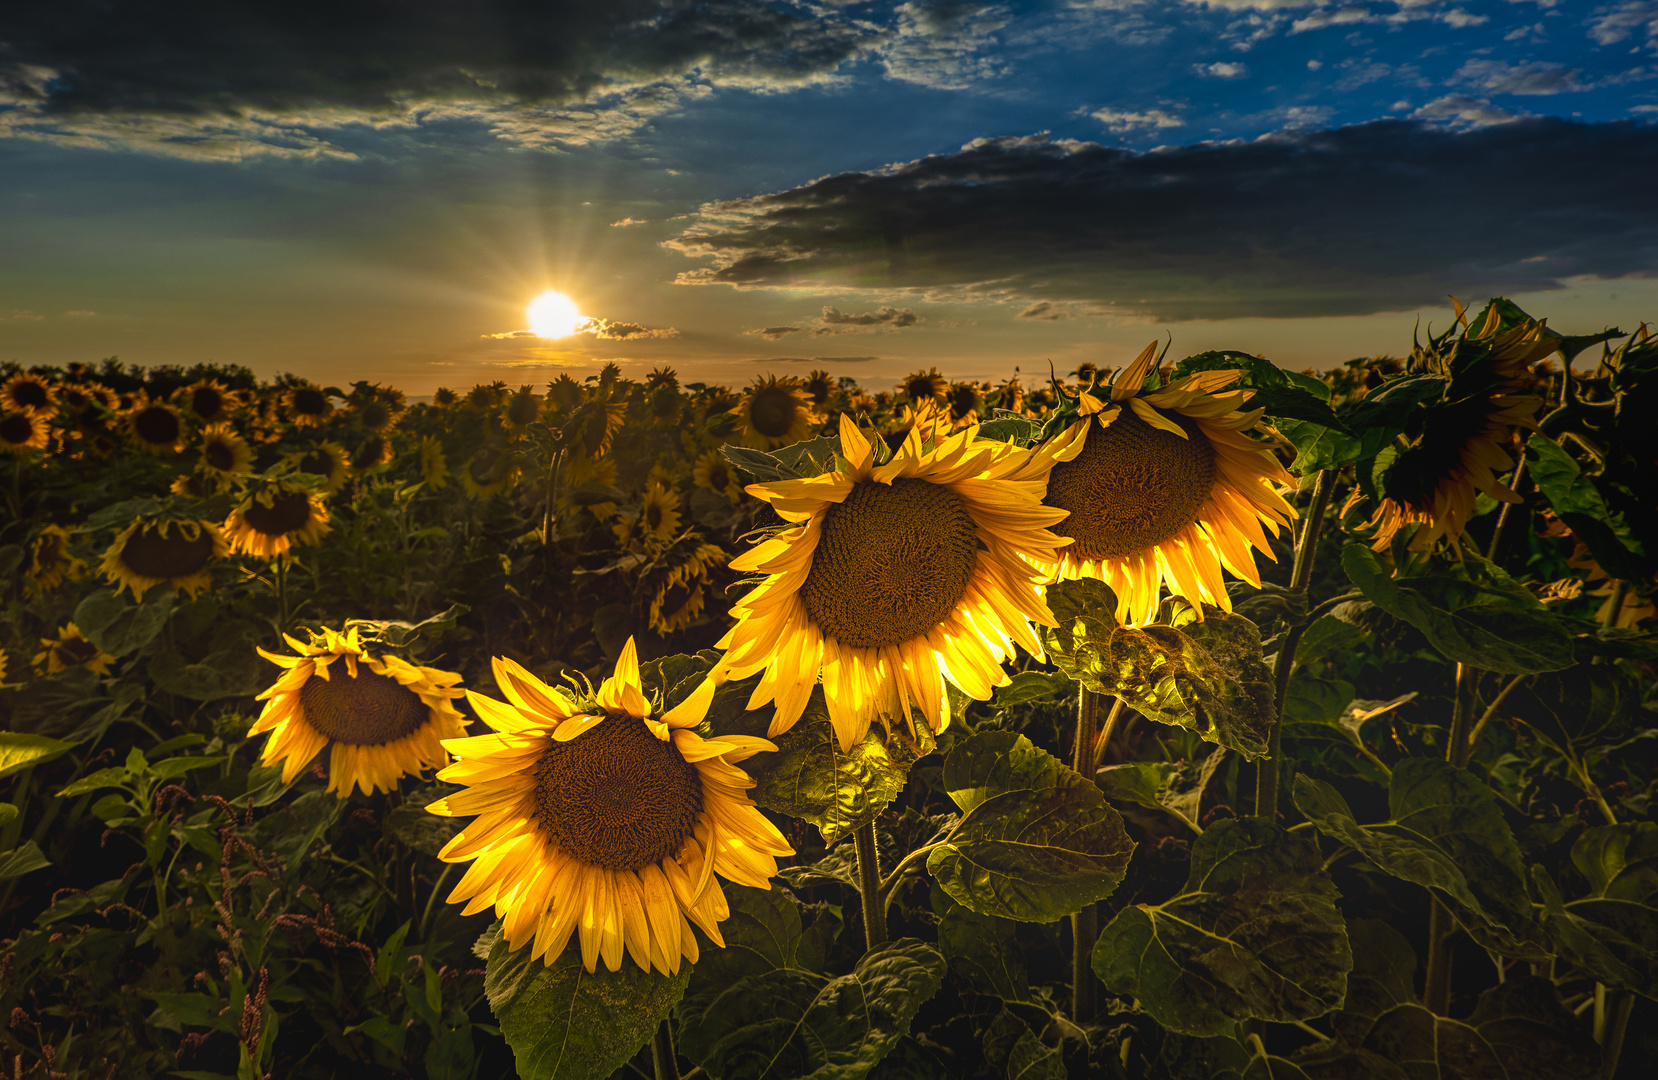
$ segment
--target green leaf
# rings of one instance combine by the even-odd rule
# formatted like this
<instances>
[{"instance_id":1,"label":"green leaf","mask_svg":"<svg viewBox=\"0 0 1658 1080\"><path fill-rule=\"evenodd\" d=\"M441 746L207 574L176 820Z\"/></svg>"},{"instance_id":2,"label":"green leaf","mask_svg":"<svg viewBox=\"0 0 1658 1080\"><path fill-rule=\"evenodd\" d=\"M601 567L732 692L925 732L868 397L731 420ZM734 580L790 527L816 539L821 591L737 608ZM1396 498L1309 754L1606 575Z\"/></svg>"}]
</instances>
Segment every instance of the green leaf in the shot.
<instances>
[{"instance_id":1,"label":"green leaf","mask_svg":"<svg viewBox=\"0 0 1658 1080\"><path fill-rule=\"evenodd\" d=\"M747 448L728 443L720 448L721 453L735 467L753 477L755 482L766 483L790 479L798 479L800 475L782 461L779 457L761 450Z\"/></svg>"},{"instance_id":2,"label":"green leaf","mask_svg":"<svg viewBox=\"0 0 1658 1080\"><path fill-rule=\"evenodd\" d=\"M1532 876L1544 893L1544 925L1565 954L1601 982L1630 989L1650 997L1658 997L1658 823L1642 822L1595 827L1586 831L1572 848L1572 862L1590 884L1590 894L1563 904L1554 885L1538 867Z\"/></svg>"},{"instance_id":3,"label":"green leaf","mask_svg":"<svg viewBox=\"0 0 1658 1080\"><path fill-rule=\"evenodd\" d=\"M1035 701L1044 701L1071 693L1071 681L1061 673L1051 673L1036 671L1026 671L1014 674L1008 684L996 690L991 703L992 708L999 709Z\"/></svg>"},{"instance_id":4,"label":"green leaf","mask_svg":"<svg viewBox=\"0 0 1658 1080\"><path fill-rule=\"evenodd\" d=\"M1011 920L978 914L954 901L936 884L931 893L931 906L938 917L938 945L952 972L974 992L994 996L1006 1001L1036 1004L1030 989L1028 975L1016 938L1016 923Z\"/></svg>"},{"instance_id":5,"label":"green leaf","mask_svg":"<svg viewBox=\"0 0 1658 1080\"><path fill-rule=\"evenodd\" d=\"M1027 1024L1010 1010L1003 1008L984 1030L983 1045L985 1063L1010 1080L1066 1080L1068 1074L1060 1049L1044 1044Z\"/></svg>"},{"instance_id":6,"label":"green leaf","mask_svg":"<svg viewBox=\"0 0 1658 1080\"><path fill-rule=\"evenodd\" d=\"M1259 631L1250 620L1205 605L1203 622L1187 621L1181 626L1119 627L1115 620L1116 597L1110 588L1097 580L1063 581L1047 589L1047 598L1058 624L1055 629L1040 628L1052 660L1070 678L1099 693L1123 698L1127 706L1160 723L1185 727L1254 761L1264 755L1275 714L1271 671L1262 658Z\"/></svg>"},{"instance_id":7,"label":"green leaf","mask_svg":"<svg viewBox=\"0 0 1658 1080\"><path fill-rule=\"evenodd\" d=\"M1135 762L1101 768L1096 779L1108 798L1134 803L1171 814L1196 834L1202 831L1199 822L1201 800L1218 769L1226 761L1227 750L1218 747L1204 758L1201 768L1194 770L1191 766L1166 762Z\"/></svg>"},{"instance_id":8,"label":"green leaf","mask_svg":"<svg viewBox=\"0 0 1658 1080\"><path fill-rule=\"evenodd\" d=\"M1560 520L1588 547L1596 562L1614 578L1629 580L1644 580L1652 575L1655 567L1640 537L1621 514L1610 510L1592 477L1584 475L1577 461L1558 444L1539 434L1533 434L1525 446L1531 477Z\"/></svg>"},{"instance_id":9,"label":"green leaf","mask_svg":"<svg viewBox=\"0 0 1658 1080\"><path fill-rule=\"evenodd\" d=\"M11 803L0 802L0 828L3 828L19 817L20 812L17 806Z\"/></svg>"},{"instance_id":10,"label":"green leaf","mask_svg":"<svg viewBox=\"0 0 1658 1080\"><path fill-rule=\"evenodd\" d=\"M178 757L161 760L150 766L149 771L151 775L163 780L173 779L186 773L201 768L220 765L227 758L222 755L212 756Z\"/></svg>"},{"instance_id":11,"label":"green leaf","mask_svg":"<svg viewBox=\"0 0 1658 1080\"><path fill-rule=\"evenodd\" d=\"M74 743L25 732L11 731L0 731L0 779L51 760L65 753L75 745Z\"/></svg>"},{"instance_id":12,"label":"green leaf","mask_svg":"<svg viewBox=\"0 0 1658 1080\"><path fill-rule=\"evenodd\" d=\"M1103 931L1093 950L1093 969L1111 992L1136 997L1144 1011L1165 1028L1188 1035L1212 1036L1229 1033L1233 1022L1253 1018L1280 1022L1316 1018L1340 1006L1346 992L1346 975L1353 965L1344 922L1335 905L1337 895L1315 847L1265 820L1252 818L1217 821L1193 843L1189 878L1179 894L1163 904L1126 907Z\"/></svg>"},{"instance_id":13,"label":"green leaf","mask_svg":"<svg viewBox=\"0 0 1658 1080\"><path fill-rule=\"evenodd\" d=\"M446 785L435 784L412 790L405 801L386 814L384 825L385 832L410 849L435 857L450 840L461 831L465 823L463 819L441 817L427 812L426 807L454 789Z\"/></svg>"},{"instance_id":14,"label":"green leaf","mask_svg":"<svg viewBox=\"0 0 1658 1080\"><path fill-rule=\"evenodd\" d=\"M944 957L931 944L908 938L880 945L863 956L851 974L834 978L794 969L782 969L742 978L699 1008L684 1008L679 1046L682 1052L717 1080L740 1077L746 1080L784 1079L809 1076L817 1080L856 1080L868 1074L908 1032L917 1011L938 991L945 973Z\"/></svg>"},{"instance_id":15,"label":"green leaf","mask_svg":"<svg viewBox=\"0 0 1658 1080\"><path fill-rule=\"evenodd\" d=\"M32 871L52 865L35 842L31 840L12 850L0 853L0 880L15 878Z\"/></svg>"},{"instance_id":16,"label":"green leaf","mask_svg":"<svg viewBox=\"0 0 1658 1080\"><path fill-rule=\"evenodd\" d=\"M275 677L249 643L214 650L199 662L191 663L173 649L163 649L148 663L147 671L151 679L163 690L195 701L212 701L230 697L250 697L262 691Z\"/></svg>"},{"instance_id":17,"label":"green leaf","mask_svg":"<svg viewBox=\"0 0 1658 1080\"><path fill-rule=\"evenodd\" d=\"M1467 553L1465 565L1473 568L1466 578L1444 573L1395 580L1368 546L1352 543L1343 548L1342 561L1346 573L1374 605L1420 629L1434 647L1448 659L1490 671L1523 674L1562 669L1573 664L1572 640L1562 624L1498 569Z\"/></svg>"},{"instance_id":18,"label":"green leaf","mask_svg":"<svg viewBox=\"0 0 1658 1080\"><path fill-rule=\"evenodd\" d=\"M125 767L109 767L98 770L67 785L57 793L57 797L72 797L103 788L125 785L133 776Z\"/></svg>"},{"instance_id":19,"label":"green leaf","mask_svg":"<svg viewBox=\"0 0 1658 1080\"><path fill-rule=\"evenodd\" d=\"M549 966L531 958L528 944L513 952L503 936L494 943L486 967L485 991L504 1037L513 1051L519 1077L528 1080L602 1080L624 1064L645 1044L682 996L693 972L691 964L683 964L674 977L644 971L626 957L619 972L600 968L591 974L583 968L580 948L573 944Z\"/></svg>"},{"instance_id":20,"label":"green leaf","mask_svg":"<svg viewBox=\"0 0 1658 1080\"><path fill-rule=\"evenodd\" d=\"M1106 803L1101 790L1017 733L989 730L964 741L947 758L941 783L966 814L958 826L928 855L928 871L953 899L979 914L1035 922L1053 922L1113 893L1121 881L1134 847L1124 831L1120 814Z\"/></svg>"},{"instance_id":21,"label":"green leaf","mask_svg":"<svg viewBox=\"0 0 1658 1080\"><path fill-rule=\"evenodd\" d=\"M175 598L172 589L150 590L142 603L132 604L121 595L102 588L90 594L76 608L73 620L88 640L105 652L117 657L138 651L155 639L171 615Z\"/></svg>"},{"instance_id":22,"label":"green leaf","mask_svg":"<svg viewBox=\"0 0 1658 1080\"><path fill-rule=\"evenodd\" d=\"M1581 757L1586 750L1620 740L1634 728L1651 725L1650 715L1643 709L1641 688L1620 670L1611 664L1582 664L1566 670L1539 675L1519 685L1504 701L1502 713L1522 719L1538 738L1558 752L1573 757Z\"/></svg>"}]
</instances>

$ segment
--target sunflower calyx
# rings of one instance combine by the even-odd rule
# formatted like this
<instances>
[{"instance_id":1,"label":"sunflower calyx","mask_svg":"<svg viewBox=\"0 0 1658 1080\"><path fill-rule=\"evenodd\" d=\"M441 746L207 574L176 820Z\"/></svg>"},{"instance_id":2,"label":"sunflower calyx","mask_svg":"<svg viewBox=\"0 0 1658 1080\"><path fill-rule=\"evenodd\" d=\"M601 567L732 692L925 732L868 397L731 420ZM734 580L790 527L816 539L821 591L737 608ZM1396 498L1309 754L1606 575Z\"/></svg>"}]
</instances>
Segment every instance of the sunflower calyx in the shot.
<instances>
[{"instance_id":1,"label":"sunflower calyx","mask_svg":"<svg viewBox=\"0 0 1658 1080\"><path fill-rule=\"evenodd\" d=\"M454 628L458 619L471 609L467 604L455 604L444 611L417 622L394 620L349 619L342 626L343 631L357 630L358 639L366 643L377 643L400 649L410 647L424 636L438 636Z\"/></svg>"}]
</instances>

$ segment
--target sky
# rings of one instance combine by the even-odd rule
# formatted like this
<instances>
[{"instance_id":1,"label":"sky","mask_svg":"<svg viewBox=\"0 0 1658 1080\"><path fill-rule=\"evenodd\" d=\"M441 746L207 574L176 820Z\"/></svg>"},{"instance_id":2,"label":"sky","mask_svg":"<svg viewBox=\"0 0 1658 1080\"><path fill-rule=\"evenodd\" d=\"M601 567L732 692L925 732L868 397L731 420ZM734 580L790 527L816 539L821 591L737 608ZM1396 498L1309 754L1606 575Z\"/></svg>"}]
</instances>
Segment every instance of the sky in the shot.
<instances>
[{"instance_id":1,"label":"sky","mask_svg":"<svg viewBox=\"0 0 1658 1080\"><path fill-rule=\"evenodd\" d=\"M374 378L418 395L488 380L536 384L617 361L631 377L670 365L685 379L732 384L820 367L878 387L929 365L958 380L1122 362L1159 337L1178 355L1233 347L1299 368L1408 351L1414 326L1445 326L1453 294L1471 305L1505 294L1567 334L1658 319L1658 0L906 0L611 0L581 4L499 0L55 0L0 12L0 362L245 363L264 377L287 371L333 385ZM526 305L548 289L568 295L587 319L580 334L535 336Z\"/></svg>"}]
</instances>

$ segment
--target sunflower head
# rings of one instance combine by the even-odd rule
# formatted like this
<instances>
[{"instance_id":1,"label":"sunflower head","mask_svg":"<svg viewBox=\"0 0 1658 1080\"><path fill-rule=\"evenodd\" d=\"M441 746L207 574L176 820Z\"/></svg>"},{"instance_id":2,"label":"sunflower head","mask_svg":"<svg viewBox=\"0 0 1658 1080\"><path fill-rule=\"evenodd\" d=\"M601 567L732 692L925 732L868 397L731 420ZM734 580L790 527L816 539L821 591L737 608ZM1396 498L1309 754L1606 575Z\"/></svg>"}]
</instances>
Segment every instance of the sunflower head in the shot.
<instances>
[{"instance_id":1,"label":"sunflower head","mask_svg":"<svg viewBox=\"0 0 1658 1080\"><path fill-rule=\"evenodd\" d=\"M516 483L521 471L519 456L509 445L501 442L489 442L475 450L460 470L463 487L471 498L484 498L503 492Z\"/></svg>"},{"instance_id":2,"label":"sunflower head","mask_svg":"<svg viewBox=\"0 0 1658 1080\"><path fill-rule=\"evenodd\" d=\"M820 411L826 410L838 386L837 382L826 370L815 369L808 373L802 387L813 406Z\"/></svg>"},{"instance_id":3,"label":"sunflower head","mask_svg":"<svg viewBox=\"0 0 1658 1080\"><path fill-rule=\"evenodd\" d=\"M625 404L596 399L585 402L570 414L563 427L565 439L572 448L591 458L602 457L608 452L615 436L625 422Z\"/></svg>"},{"instance_id":4,"label":"sunflower head","mask_svg":"<svg viewBox=\"0 0 1658 1080\"><path fill-rule=\"evenodd\" d=\"M302 382L290 386L283 391L281 405L289 418L296 426L314 426L322 423L334 409L328 395L321 387L309 382Z\"/></svg>"},{"instance_id":5,"label":"sunflower head","mask_svg":"<svg viewBox=\"0 0 1658 1080\"><path fill-rule=\"evenodd\" d=\"M295 472L308 474L321 478L321 485L315 490L324 495L329 495L341 489L350 478L351 456L342 446L332 441L322 441L308 448L291 452L282 460L285 466Z\"/></svg>"},{"instance_id":6,"label":"sunflower head","mask_svg":"<svg viewBox=\"0 0 1658 1080\"><path fill-rule=\"evenodd\" d=\"M499 381L485 384L481 383L473 386L468 392L466 398L468 405L478 409L491 409L500 405L506 396L506 383Z\"/></svg>"},{"instance_id":7,"label":"sunflower head","mask_svg":"<svg viewBox=\"0 0 1658 1080\"><path fill-rule=\"evenodd\" d=\"M348 404L358 424L372 432L382 432L392 427L407 407L403 392L394 388L383 386L376 382L359 381L353 384L352 392L348 398Z\"/></svg>"},{"instance_id":8,"label":"sunflower head","mask_svg":"<svg viewBox=\"0 0 1658 1080\"><path fill-rule=\"evenodd\" d=\"M949 388L948 382L934 367L908 375L898 386L898 391L909 402L918 404L924 402L941 402L945 397Z\"/></svg>"},{"instance_id":9,"label":"sunflower head","mask_svg":"<svg viewBox=\"0 0 1658 1080\"><path fill-rule=\"evenodd\" d=\"M231 489L234 485L232 480L213 471L199 467L191 472L181 474L170 484L170 490L173 494L196 500L206 499Z\"/></svg>"},{"instance_id":10,"label":"sunflower head","mask_svg":"<svg viewBox=\"0 0 1658 1080\"><path fill-rule=\"evenodd\" d=\"M106 653L87 639L75 623L71 622L61 627L56 638L41 638L43 650L32 658L32 665L37 675L53 675L71 668L84 667L106 677L115 657Z\"/></svg>"},{"instance_id":11,"label":"sunflower head","mask_svg":"<svg viewBox=\"0 0 1658 1080\"><path fill-rule=\"evenodd\" d=\"M422 481L432 490L440 490L448 485L449 471L443 444L436 436L422 436L420 451L420 461Z\"/></svg>"},{"instance_id":12,"label":"sunflower head","mask_svg":"<svg viewBox=\"0 0 1658 1080\"><path fill-rule=\"evenodd\" d=\"M21 412L49 420L57 411L58 399L50 381L41 375L21 371L0 385L0 409Z\"/></svg>"},{"instance_id":13,"label":"sunflower head","mask_svg":"<svg viewBox=\"0 0 1658 1080\"><path fill-rule=\"evenodd\" d=\"M548 399L559 413L569 413L582 404L586 396L584 388L568 374L562 374L548 384Z\"/></svg>"},{"instance_id":14,"label":"sunflower head","mask_svg":"<svg viewBox=\"0 0 1658 1080\"><path fill-rule=\"evenodd\" d=\"M1025 398L1025 391L1017 374L1011 377L997 388L995 402L996 408L1016 413L1022 409Z\"/></svg>"},{"instance_id":15,"label":"sunflower head","mask_svg":"<svg viewBox=\"0 0 1658 1080\"><path fill-rule=\"evenodd\" d=\"M440 387L433 393L433 404L440 408L447 408L456 404L459 399L458 395L451 389L444 387Z\"/></svg>"},{"instance_id":16,"label":"sunflower head","mask_svg":"<svg viewBox=\"0 0 1658 1080\"><path fill-rule=\"evenodd\" d=\"M164 456L176 453L182 448L186 431L182 415L176 407L164 401L150 399L147 393L140 391L125 418L129 438L136 447L151 455Z\"/></svg>"},{"instance_id":17,"label":"sunflower head","mask_svg":"<svg viewBox=\"0 0 1658 1080\"><path fill-rule=\"evenodd\" d=\"M757 449L772 449L801 441L809 436L816 420L804 391L795 379L764 376L756 379L750 389L739 401L736 410L738 419L737 436L742 445Z\"/></svg>"},{"instance_id":18,"label":"sunflower head","mask_svg":"<svg viewBox=\"0 0 1658 1080\"><path fill-rule=\"evenodd\" d=\"M148 590L160 585L171 585L193 596L211 584L211 565L229 555L230 547L219 528L208 521L135 520L119 533L103 558L100 570L105 580L116 587L117 596L122 589L131 589L135 601L140 601Z\"/></svg>"},{"instance_id":19,"label":"sunflower head","mask_svg":"<svg viewBox=\"0 0 1658 1080\"><path fill-rule=\"evenodd\" d=\"M352 453L349 460L350 471L359 476L364 476L385 465L393 459L395 453L391 440L383 432L370 430Z\"/></svg>"},{"instance_id":20,"label":"sunflower head","mask_svg":"<svg viewBox=\"0 0 1658 1080\"><path fill-rule=\"evenodd\" d=\"M226 478L246 473L250 470L254 459L253 451L246 441L226 424L218 424L208 428L203 434L200 463L201 468Z\"/></svg>"},{"instance_id":21,"label":"sunflower head","mask_svg":"<svg viewBox=\"0 0 1658 1080\"><path fill-rule=\"evenodd\" d=\"M976 422L985 408L984 400L979 387L970 382L953 384L948 391L947 400L951 421L958 425Z\"/></svg>"},{"instance_id":22,"label":"sunflower head","mask_svg":"<svg viewBox=\"0 0 1658 1080\"><path fill-rule=\"evenodd\" d=\"M267 703L249 734L271 733L260 760L269 766L281 761L284 782L290 782L325 747L331 748L328 790L343 799L359 786L365 794L394 790L400 778L448 763L441 741L463 735L466 722L450 702L461 695L458 674L418 665L385 652L355 626L342 633L326 628L304 640L285 635L293 654L257 651L286 671L277 682L258 696Z\"/></svg>"},{"instance_id":23,"label":"sunflower head","mask_svg":"<svg viewBox=\"0 0 1658 1080\"><path fill-rule=\"evenodd\" d=\"M229 389L217 380L204 378L191 385L180 389L175 396L175 400L187 414L203 424L212 425L225 423L240 409L242 402L241 395Z\"/></svg>"},{"instance_id":24,"label":"sunflower head","mask_svg":"<svg viewBox=\"0 0 1658 1080\"><path fill-rule=\"evenodd\" d=\"M658 559L658 566L667 568L656 573L649 613L649 624L655 633L667 635L685 628L701 614L705 605L706 592L711 585L713 572L725 562L725 552L719 546L688 537L686 541L672 546Z\"/></svg>"},{"instance_id":25,"label":"sunflower head","mask_svg":"<svg viewBox=\"0 0 1658 1080\"><path fill-rule=\"evenodd\" d=\"M523 430L540 418L541 401L529 386L523 386L508 399L505 415L506 422L515 429Z\"/></svg>"},{"instance_id":26,"label":"sunflower head","mask_svg":"<svg viewBox=\"0 0 1658 1080\"><path fill-rule=\"evenodd\" d=\"M653 370L647 375L646 382L647 389L654 390L662 386L671 386L677 391L679 384L676 370L671 367L664 366Z\"/></svg>"},{"instance_id":27,"label":"sunflower head","mask_svg":"<svg viewBox=\"0 0 1658 1080\"><path fill-rule=\"evenodd\" d=\"M320 499L304 486L287 479L273 479L251 486L223 525L233 551L274 561L295 547L318 545L330 529L327 511Z\"/></svg>"},{"instance_id":28,"label":"sunflower head","mask_svg":"<svg viewBox=\"0 0 1658 1080\"><path fill-rule=\"evenodd\" d=\"M706 452L697 459L693 469L693 480L696 486L707 489L723 496L734 506L741 500L742 490L734 470L723 454L716 450Z\"/></svg>"},{"instance_id":29,"label":"sunflower head","mask_svg":"<svg viewBox=\"0 0 1658 1080\"><path fill-rule=\"evenodd\" d=\"M507 702L468 692L468 700L493 733L444 743L458 760L438 777L466 789L430 805L430 812L447 816L478 815L440 853L441 860L473 863L449 899L466 905L466 915L492 907L502 919L504 937L513 950L534 942L531 956L551 964L577 935L585 969L619 969L628 957L642 969L676 973L683 958L696 962L699 949L693 926L723 947L718 923L730 913L716 875L751 887L768 888L778 857L793 850L744 795L753 782L736 764L774 746L764 740L736 735L706 740L695 732L708 702L696 696L662 716L641 683L636 645L629 639L611 676L590 695L551 687L511 660L495 659L493 672Z\"/></svg>"},{"instance_id":30,"label":"sunflower head","mask_svg":"<svg viewBox=\"0 0 1658 1080\"><path fill-rule=\"evenodd\" d=\"M48 445L50 432L43 416L21 411L0 411L0 452L21 456L31 451L43 449Z\"/></svg>"},{"instance_id":31,"label":"sunflower head","mask_svg":"<svg viewBox=\"0 0 1658 1080\"><path fill-rule=\"evenodd\" d=\"M682 407L682 400L676 383L668 382L652 388L647 388L646 407L652 424L658 426L675 426L680 418Z\"/></svg>"},{"instance_id":32,"label":"sunflower head","mask_svg":"<svg viewBox=\"0 0 1658 1080\"><path fill-rule=\"evenodd\" d=\"M653 482L643 493L637 519L620 521L613 527L620 543L626 544L632 536L637 536L648 550L657 551L667 546L678 532L680 524L680 498L676 490Z\"/></svg>"},{"instance_id":33,"label":"sunflower head","mask_svg":"<svg viewBox=\"0 0 1658 1080\"><path fill-rule=\"evenodd\" d=\"M31 595L38 596L53 591L65 580L78 581L85 575L86 561L72 556L71 549L74 539L73 532L59 525L49 524L28 544L29 562L26 575L27 590Z\"/></svg>"}]
</instances>

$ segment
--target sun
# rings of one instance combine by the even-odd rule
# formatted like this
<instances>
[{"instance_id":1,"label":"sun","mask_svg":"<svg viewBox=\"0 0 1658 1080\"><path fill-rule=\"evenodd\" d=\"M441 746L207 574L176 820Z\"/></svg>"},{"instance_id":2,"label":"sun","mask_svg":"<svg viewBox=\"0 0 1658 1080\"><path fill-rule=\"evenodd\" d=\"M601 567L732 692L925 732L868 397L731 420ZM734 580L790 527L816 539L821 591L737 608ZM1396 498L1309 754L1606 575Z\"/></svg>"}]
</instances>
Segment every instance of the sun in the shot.
<instances>
[{"instance_id":1,"label":"sun","mask_svg":"<svg viewBox=\"0 0 1658 1080\"><path fill-rule=\"evenodd\" d=\"M559 338L575 333L589 320L581 314L575 302L563 293L548 290L536 297L529 305L527 311L532 331L538 336L548 338Z\"/></svg>"}]
</instances>

